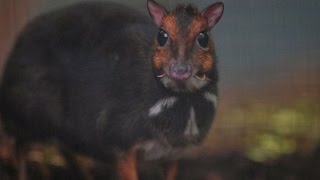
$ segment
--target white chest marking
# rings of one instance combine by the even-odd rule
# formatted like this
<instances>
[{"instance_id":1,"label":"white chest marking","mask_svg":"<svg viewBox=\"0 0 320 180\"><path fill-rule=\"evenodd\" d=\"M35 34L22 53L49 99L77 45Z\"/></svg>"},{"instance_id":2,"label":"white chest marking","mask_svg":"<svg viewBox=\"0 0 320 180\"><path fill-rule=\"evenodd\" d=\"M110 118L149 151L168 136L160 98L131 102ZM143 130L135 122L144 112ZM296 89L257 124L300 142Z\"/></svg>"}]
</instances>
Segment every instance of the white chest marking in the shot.
<instances>
[{"instance_id":1,"label":"white chest marking","mask_svg":"<svg viewBox=\"0 0 320 180\"><path fill-rule=\"evenodd\" d=\"M209 92L205 92L204 95L205 99L213 103L214 107L217 107L217 96L214 94Z\"/></svg>"},{"instance_id":2,"label":"white chest marking","mask_svg":"<svg viewBox=\"0 0 320 180\"><path fill-rule=\"evenodd\" d=\"M169 98L165 98L158 101L149 109L149 117L153 117L156 116L164 110L164 108L168 108L167 109L172 107L177 100L177 98L175 97L167 97Z\"/></svg>"},{"instance_id":3,"label":"white chest marking","mask_svg":"<svg viewBox=\"0 0 320 180\"><path fill-rule=\"evenodd\" d=\"M187 137L194 137L198 135L199 135L199 130L197 126L196 121L195 112L193 107L191 107L190 110L190 116L187 122L186 129L185 127L184 135Z\"/></svg>"}]
</instances>

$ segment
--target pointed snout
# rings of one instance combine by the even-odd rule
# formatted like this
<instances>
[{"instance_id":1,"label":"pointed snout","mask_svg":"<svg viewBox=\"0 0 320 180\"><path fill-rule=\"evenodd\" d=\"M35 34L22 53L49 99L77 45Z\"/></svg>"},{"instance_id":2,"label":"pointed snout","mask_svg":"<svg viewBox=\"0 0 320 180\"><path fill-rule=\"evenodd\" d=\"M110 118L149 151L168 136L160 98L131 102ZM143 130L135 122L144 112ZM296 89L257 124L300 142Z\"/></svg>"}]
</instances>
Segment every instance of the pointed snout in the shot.
<instances>
[{"instance_id":1,"label":"pointed snout","mask_svg":"<svg viewBox=\"0 0 320 180\"><path fill-rule=\"evenodd\" d=\"M186 63L174 63L170 65L170 74L169 74L172 79L179 80L183 80L187 79L191 76L192 72L192 68L191 65L190 65Z\"/></svg>"}]
</instances>

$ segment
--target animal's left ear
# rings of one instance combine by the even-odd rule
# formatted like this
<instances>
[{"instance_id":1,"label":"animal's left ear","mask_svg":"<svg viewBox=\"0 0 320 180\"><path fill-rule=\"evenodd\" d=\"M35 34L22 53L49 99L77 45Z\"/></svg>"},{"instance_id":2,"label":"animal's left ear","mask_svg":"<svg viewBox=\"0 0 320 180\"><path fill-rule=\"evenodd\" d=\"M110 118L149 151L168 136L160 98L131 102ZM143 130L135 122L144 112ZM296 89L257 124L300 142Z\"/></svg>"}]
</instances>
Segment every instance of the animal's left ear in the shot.
<instances>
[{"instance_id":1,"label":"animal's left ear","mask_svg":"<svg viewBox=\"0 0 320 180\"><path fill-rule=\"evenodd\" d=\"M223 13L224 8L224 4L221 2L217 2L209 6L202 11L202 15L207 18L208 24L209 29L210 29L216 24L217 24L221 17Z\"/></svg>"}]
</instances>

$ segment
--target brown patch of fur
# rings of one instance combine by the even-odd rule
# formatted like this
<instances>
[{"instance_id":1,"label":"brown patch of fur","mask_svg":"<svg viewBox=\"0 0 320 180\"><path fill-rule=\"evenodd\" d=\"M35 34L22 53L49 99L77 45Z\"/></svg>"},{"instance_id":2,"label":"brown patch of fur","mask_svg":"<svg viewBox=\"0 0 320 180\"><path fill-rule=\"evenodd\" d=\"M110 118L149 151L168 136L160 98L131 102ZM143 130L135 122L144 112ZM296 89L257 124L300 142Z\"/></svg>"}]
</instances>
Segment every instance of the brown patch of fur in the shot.
<instances>
[{"instance_id":1,"label":"brown patch of fur","mask_svg":"<svg viewBox=\"0 0 320 180\"><path fill-rule=\"evenodd\" d=\"M197 48L193 58L195 62L196 65L200 67L200 71L204 73L206 73L211 70L214 63L214 58L212 55L213 44L209 41L208 49L204 49L199 47ZM206 30L208 23L206 19L200 14L198 15L197 15L189 26L188 31L188 43L192 44L193 42L197 41L197 37L200 32Z\"/></svg>"},{"instance_id":2,"label":"brown patch of fur","mask_svg":"<svg viewBox=\"0 0 320 180\"><path fill-rule=\"evenodd\" d=\"M206 52L208 53L204 53L201 59L200 58L202 69L205 73L206 72L210 71L214 62L212 57L210 53Z\"/></svg>"},{"instance_id":3,"label":"brown patch of fur","mask_svg":"<svg viewBox=\"0 0 320 180\"><path fill-rule=\"evenodd\" d=\"M163 18L162 25L165 31L168 33L171 40L176 40L177 38L178 33L177 24L177 20L175 15L174 14L170 14L168 15Z\"/></svg>"},{"instance_id":4,"label":"brown patch of fur","mask_svg":"<svg viewBox=\"0 0 320 180\"><path fill-rule=\"evenodd\" d=\"M166 46L162 46L164 47L157 47L153 58L153 64L154 68L158 71L162 71L162 68L167 64L168 64L171 58L170 50L168 48L170 47ZM175 41L177 40L178 32L176 21L176 17L175 15L171 13L163 18L162 24L162 28L167 32L169 36L169 40L167 41Z\"/></svg>"},{"instance_id":5,"label":"brown patch of fur","mask_svg":"<svg viewBox=\"0 0 320 180\"><path fill-rule=\"evenodd\" d=\"M203 17L201 15L197 15L193 20L189 26L188 27L188 38L187 36L188 42L193 42L196 38L198 34L202 31L206 29L207 25L207 20Z\"/></svg>"},{"instance_id":6,"label":"brown patch of fur","mask_svg":"<svg viewBox=\"0 0 320 180\"><path fill-rule=\"evenodd\" d=\"M161 71L164 65L168 64L171 58L170 57L170 51L167 50L167 47L162 47L160 48L156 48L155 53L153 59L153 64L155 69L159 71Z\"/></svg>"},{"instance_id":7,"label":"brown patch of fur","mask_svg":"<svg viewBox=\"0 0 320 180\"><path fill-rule=\"evenodd\" d=\"M212 69L214 62L215 59L214 58L212 55L210 48L210 45L208 50L206 50L198 49L198 52L194 54L193 60L194 59L196 65L200 67L201 68L199 68L201 72L206 73Z\"/></svg>"}]
</instances>

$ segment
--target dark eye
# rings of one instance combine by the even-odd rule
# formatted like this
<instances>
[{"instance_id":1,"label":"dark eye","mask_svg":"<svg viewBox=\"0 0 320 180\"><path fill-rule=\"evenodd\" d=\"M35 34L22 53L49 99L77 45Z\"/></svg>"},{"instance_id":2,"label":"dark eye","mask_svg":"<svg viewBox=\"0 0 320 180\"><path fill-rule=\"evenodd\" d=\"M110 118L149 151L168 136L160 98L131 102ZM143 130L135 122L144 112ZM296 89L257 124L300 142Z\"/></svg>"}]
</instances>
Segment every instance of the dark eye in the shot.
<instances>
[{"instance_id":1,"label":"dark eye","mask_svg":"<svg viewBox=\"0 0 320 180\"><path fill-rule=\"evenodd\" d=\"M161 29L160 30L158 34L157 39L157 40L160 46L164 46L168 40L168 33Z\"/></svg>"},{"instance_id":2,"label":"dark eye","mask_svg":"<svg viewBox=\"0 0 320 180\"><path fill-rule=\"evenodd\" d=\"M197 38L198 42L201 47L206 48L208 45L209 39L208 35L206 31L202 31L204 32L200 32Z\"/></svg>"}]
</instances>

